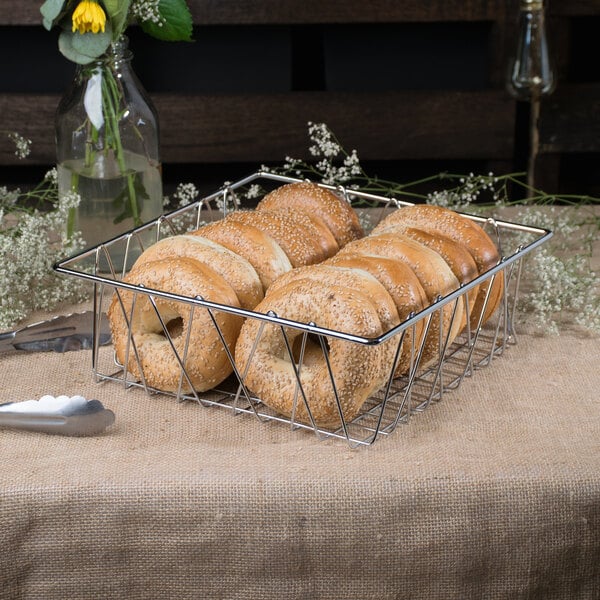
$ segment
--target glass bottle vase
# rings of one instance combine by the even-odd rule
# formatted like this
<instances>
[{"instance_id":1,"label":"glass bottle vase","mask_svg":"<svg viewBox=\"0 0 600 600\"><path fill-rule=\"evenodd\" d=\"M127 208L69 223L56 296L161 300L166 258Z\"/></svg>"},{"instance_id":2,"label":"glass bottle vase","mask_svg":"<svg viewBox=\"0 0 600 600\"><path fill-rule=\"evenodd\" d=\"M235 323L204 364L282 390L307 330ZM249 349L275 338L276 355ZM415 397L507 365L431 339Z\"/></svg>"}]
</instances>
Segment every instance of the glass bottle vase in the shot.
<instances>
[{"instance_id":1,"label":"glass bottle vase","mask_svg":"<svg viewBox=\"0 0 600 600\"><path fill-rule=\"evenodd\" d=\"M87 65L78 65L74 79L58 105L56 116L56 144L59 193L64 194L74 191L80 195L80 203L69 221L69 230L81 232L87 247L99 244L161 215L163 202L158 120L154 107L131 67L132 54L128 48L127 37L114 42L101 58Z\"/></svg>"}]
</instances>

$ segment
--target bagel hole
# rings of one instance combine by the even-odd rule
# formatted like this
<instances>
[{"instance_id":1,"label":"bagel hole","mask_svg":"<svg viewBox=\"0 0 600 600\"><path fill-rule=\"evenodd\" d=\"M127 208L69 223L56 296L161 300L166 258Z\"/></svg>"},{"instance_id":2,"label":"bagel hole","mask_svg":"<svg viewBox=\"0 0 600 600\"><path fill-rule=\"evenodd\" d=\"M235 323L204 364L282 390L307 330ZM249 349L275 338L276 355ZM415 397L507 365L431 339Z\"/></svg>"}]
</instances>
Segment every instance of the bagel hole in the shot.
<instances>
[{"instance_id":1,"label":"bagel hole","mask_svg":"<svg viewBox=\"0 0 600 600\"><path fill-rule=\"evenodd\" d=\"M304 352L304 364L310 364L322 357L321 344L318 335L310 333L307 336ZM301 356L303 335L298 335L294 340L292 347L292 351L295 363L299 364ZM327 354L329 354L330 349L328 340L324 337L324 342Z\"/></svg>"},{"instance_id":2,"label":"bagel hole","mask_svg":"<svg viewBox=\"0 0 600 600\"><path fill-rule=\"evenodd\" d=\"M166 329L170 337L174 339L178 337L182 334L183 330L183 321L182 317L178 316L169 320L165 324ZM162 330L162 335L166 336Z\"/></svg>"}]
</instances>

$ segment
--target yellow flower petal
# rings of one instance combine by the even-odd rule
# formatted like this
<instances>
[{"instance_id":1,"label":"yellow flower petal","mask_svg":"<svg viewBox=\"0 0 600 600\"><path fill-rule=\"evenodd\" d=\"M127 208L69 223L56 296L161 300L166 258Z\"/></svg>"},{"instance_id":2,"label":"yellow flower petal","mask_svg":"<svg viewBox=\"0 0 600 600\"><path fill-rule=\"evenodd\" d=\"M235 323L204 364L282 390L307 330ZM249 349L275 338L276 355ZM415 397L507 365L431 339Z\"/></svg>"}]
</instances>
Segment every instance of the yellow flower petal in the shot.
<instances>
[{"instance_id":1,"label":"yellow flower petal","mask_svg":"<svg viewBox=\"0 0 600 600\"><path fill-rule=\"evenodd\" d=\"M100 31L105 32L106 15L101 6L95 0L82 0L75 9L72 16L72 32L78 31L81 34L88 32L98 33Z\"/></svg>"}]
</instances>

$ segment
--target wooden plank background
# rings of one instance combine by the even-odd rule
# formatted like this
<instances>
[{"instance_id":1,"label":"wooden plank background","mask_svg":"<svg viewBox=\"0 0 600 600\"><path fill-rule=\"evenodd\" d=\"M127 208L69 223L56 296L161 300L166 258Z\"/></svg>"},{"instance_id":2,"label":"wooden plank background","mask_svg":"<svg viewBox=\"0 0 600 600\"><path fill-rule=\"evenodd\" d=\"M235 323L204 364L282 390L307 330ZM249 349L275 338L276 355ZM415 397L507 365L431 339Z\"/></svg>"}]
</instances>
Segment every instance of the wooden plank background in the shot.
<instances>
[{"instance_id":1,"label":"wooden plank background","mask_svg":"<svg viewBox=\"0 0 600 600\"><path fill-rule=\"evenodd\" d=\"M256 24L361 23L436 21L493 20L504 14L507 3L501 0L433 0L426 2L415 0L370 0L366 2L362 0L238 0L234 1L212 0L187 0L195 24L210 25ZM37 4L20 0L3 0L3 9L0 15L0 25L40 25L39 8Z\"/></svg>"},{"instance_id":2,"label":"wooden plank background","mask_svg":"<svg viewBox=\"0 0 600 600\"><path fill-rule=\"evenodd\" d=\"M307 158L306 121L326 121L348 148L357 148L362 159L389 168L398 165L398 173L459 162L509 171L524 167L528 141L523 125L527 107L511 98L504 85L509 56L514 46L518 0L435 0L431 2L384 0L249 0L189 0L189 4L200 39L207 32L225 33L229 36L275 32L286 44L274 50L287 70L271 89L199 90L182 89L152 90L151 95L160 116L162 157L166 173L202 173L193 167L219 168L225 174L229 165L256 165L283 160L286 155ZM600 79L597 68L589 73L578 66L587 49L595 48L591 32L600 22L600 0L553 0L548 7L548 27L559 73L559 84L554 94L544 100L539 123L540 139L539 179L554 192L579 183L588 194L597 191L600 168L594 177L589 168L600 151ZM467 31L483 31L487 40L485 47L472 49L485 60L485 82L463 89L430 85L429 89L369 88L369 81L361 81L362 88L336 89L329 78L331 66L331 32L352 31L354 35L419 31L419 35L435 35L440 26L457 32L456 40ZM56 89L14 90L7 81L0 92L0 131L15 129L33 141L33 153L26 163L44 168L54 163L54 112L61 94ZM27 70L26 37L38 35L41 28L38 3L3 0L0 15L0 33L19 30L25 53L12 55ZM0 135L0 176L30 177L15 155L11 141ZM578 155L586 165L584 178L576 170ZM52 37L52 51L59 54ZM238 57L242 69L244 56Z\"/></svg>"}]
</instances>

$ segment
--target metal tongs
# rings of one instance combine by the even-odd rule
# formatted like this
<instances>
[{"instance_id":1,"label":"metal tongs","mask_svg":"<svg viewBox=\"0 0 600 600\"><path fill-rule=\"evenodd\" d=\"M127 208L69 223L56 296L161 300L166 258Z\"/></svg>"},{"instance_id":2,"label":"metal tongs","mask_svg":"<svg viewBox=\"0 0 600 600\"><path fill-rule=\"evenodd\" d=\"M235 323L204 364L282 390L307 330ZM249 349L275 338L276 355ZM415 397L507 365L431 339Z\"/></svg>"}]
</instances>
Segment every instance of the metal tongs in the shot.
<instances>
[{"instance_id":1,"label":"metal tongs","mask_svg":"<svg viewBox=\"0 0 600 600\"><path fill-rule=\"evenodd\" d=\"M93 347L95 334L99 345L109 344L111 338L109 325L105 314L100 314L97 319L93 311L84 311L55 317L8 332L0 332L0 352L19 350L33 352L45 351L64 352L89 348Z\"/></svg>"},{"instance_id":2,"label":"metal tongs","mask_svg":"<svg viewBox=\"0 0 600 600\"><path fill-rule=\"evenodd\" d=\"M99 400L94 399L85 402L84 404L70 407L68 406L55 412L25 412L19 411L18 403L9 403L0 405L0 427L7 427L17 429L69 436L92 436L102 432L115 421L115 414L110 410L105 408ZM12 412L9 407L15 407Z\"/></svg>"}]
</instances>

